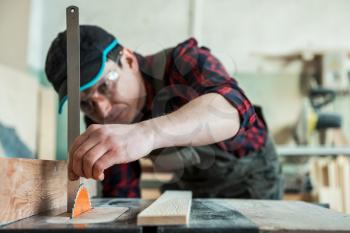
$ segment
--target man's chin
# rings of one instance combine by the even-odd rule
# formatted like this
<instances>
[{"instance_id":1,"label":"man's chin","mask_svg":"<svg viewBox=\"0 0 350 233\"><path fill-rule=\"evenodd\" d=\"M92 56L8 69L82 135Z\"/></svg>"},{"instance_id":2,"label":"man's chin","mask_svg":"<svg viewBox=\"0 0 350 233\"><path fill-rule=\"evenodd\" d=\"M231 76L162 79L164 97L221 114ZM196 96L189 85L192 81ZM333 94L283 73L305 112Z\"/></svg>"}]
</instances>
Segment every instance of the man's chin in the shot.
<instances>
[{"instance_id":1,"label":"man's chin","mask_svg":"<svg viewBox=\"0 0 350 233\"><path fill-rule=\"evenodd\" d=\"M104 124L128 124L132 123L132 118L127 115L122 113L123 114L120 114L117 118L113 119L108 119L104 120Z\"/></svg>"},{"instance_id":2,"label":"man's chin","mask_svg":"<svg viewBox=\"0 0 350 233\"><path fill-rule=\"evenodd\" d=\"M121 119L117 119L119 120L104 120L102 124L125 124L123 120Z\"/></svg>"}]
</instances>

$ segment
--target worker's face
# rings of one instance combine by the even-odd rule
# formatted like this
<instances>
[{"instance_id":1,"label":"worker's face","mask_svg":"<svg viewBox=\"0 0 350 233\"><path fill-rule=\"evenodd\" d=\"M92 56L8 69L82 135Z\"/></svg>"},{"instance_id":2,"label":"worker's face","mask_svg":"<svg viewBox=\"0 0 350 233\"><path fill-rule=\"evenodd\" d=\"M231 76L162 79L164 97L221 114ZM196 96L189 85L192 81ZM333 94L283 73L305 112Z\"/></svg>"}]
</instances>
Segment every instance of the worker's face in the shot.
<instances>
[{"instance_id":1,"label":"worker's face","mask_svg":"<svg viewBox=\"0 0 350 233\"><path fill-rule=\"evenodd\" d=\"M97 123L102 124L108 124L119 123L124 124L131 123L138 115L144 104L145 95L144 86L136 57L134 55L131 51L124 49L120 60L121 66L119 66L116 62L109 60L107 62L102 77L97 84L81 93L81 110L91 119Z\"/></svg>"}]
</instances>

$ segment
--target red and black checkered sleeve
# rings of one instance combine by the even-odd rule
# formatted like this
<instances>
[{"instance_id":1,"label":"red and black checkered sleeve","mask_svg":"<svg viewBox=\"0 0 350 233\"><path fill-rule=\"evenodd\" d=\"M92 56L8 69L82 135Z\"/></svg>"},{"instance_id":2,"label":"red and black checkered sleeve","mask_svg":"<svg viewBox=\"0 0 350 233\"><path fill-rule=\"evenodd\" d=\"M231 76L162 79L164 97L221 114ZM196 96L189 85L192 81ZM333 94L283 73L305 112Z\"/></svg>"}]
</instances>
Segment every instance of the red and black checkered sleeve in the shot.
<instances>
[{"instance_id":1,"label":"red and black checkered sleeve","mask_svg":"<svg viewBox=\"0 0 350 233\"><path fill-rule=\"evenodd\" d=\"M173 55L174 55L175 65L179 73L185 79L189 86L195 90L200 95L208 93L218 93L224 97L236 108L239 113L240 119L240 128L239 133L243 131L254 123L257 117L254 108L242 90L238 85L237 81L230 76L220 61L216 57L212 55L209 49L202 47L198 47L196 39L189 39L175 48Z\"/></svg>"}]
</instances>

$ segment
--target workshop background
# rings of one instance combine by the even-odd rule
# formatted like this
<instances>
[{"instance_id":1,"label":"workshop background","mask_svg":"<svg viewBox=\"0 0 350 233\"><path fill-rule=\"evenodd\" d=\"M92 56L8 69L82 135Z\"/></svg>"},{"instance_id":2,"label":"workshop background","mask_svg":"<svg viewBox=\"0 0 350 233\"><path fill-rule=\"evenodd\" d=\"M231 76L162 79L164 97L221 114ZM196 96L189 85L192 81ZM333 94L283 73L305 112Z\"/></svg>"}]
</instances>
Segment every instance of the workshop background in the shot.
<instances>
[{"instance_id":1,"label":"workshop background","mask_svg":"<svg viewBox=\"0 0 350 233\"><path fill-rule=\"evenodd\" d=\"M105 0L101 1L83 0L79 1L57 0L50 1L38 0L0 0L0 144L0 156L66 160L67 142L67 109L61 116L57 114L57 96L46 80L44 70L45 58L50 44L57 33L65 29L65 7L74 4L80 8L80 24L97 24L115 35L124 46L143 54L149 54L179 43L190 37L195 37L201 45L211 48L212 52L223 62L230 74L237 79L253 103L262 106L272 136L277 145L285 180L285 199L301 200L329 204L332 209L350 213L350 91L349 87L350 61L350 32L348 28L350 0L267 0L263 1L257 0L178 0L174 1L156 0ZM154 172L150 161L142 160L143 171L142 182L142 197L155 199L159 194L158 187L171 178L171 174Z\"/></svg>"}]
</instances>

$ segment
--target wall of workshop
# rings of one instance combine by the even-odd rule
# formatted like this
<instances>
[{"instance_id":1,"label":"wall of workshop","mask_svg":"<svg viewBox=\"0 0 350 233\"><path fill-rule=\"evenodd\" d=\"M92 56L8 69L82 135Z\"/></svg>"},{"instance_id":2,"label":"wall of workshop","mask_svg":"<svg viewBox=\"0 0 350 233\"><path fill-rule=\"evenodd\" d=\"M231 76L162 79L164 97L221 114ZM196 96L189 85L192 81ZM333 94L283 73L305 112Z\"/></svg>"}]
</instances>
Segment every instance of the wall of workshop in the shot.
<instances>
[{"instance_id":1,"label":"wall of workshop","mask_svg":"<svg viewBox=\"0 0 350 233\"><path fill-rule=\"evenodd\" d=\"M19 1L5 0L1 0L0 3L0 109L0 157L23 157L30 158L34 157L38 141L37 137L38 120L37 120L39 101L39 86L34 74L30 75L28 71L27 58L28 39L29 35L30 1L23 1L19 5Z\"/></svg>"},{"instance_id":2,"label":"wall of workshop","mask_svg":"<svg viewBox=\"0 0 350 233\"><path fill-rule=\"evenodd\" d=\"M274 0L263 1L255 0L222 0L218 1L214 0L202 0L201 9L202 7L201 41L229 57L232 61L225 60L230 68L233 59L239 72L252 71L269 71L274 72L281 67L269 66L255 55L263 53L274 53L278 54L288 52L304 49L326 49L339 48L350 49L350 34L347 23L350 19L350 15L347 12L350 6L350 1L344 0L290 0L286 1Z\"/></svg>"},{"instance_id":3,"label":"wall of workshop","mask_svg":"<svg viewBox=\"0 0 350 233\"><path fill-rule=\"evenodd\" d=\"M268 62L259 56L265 54L280 54L303 50L345 49L350 52L350 32L346 23L350 21L350 16L347 12L350 6L350 1L342 0L329 1L325 0L291 0L287 1L271 0L267 1L247 0L243 1L235 0L203 0L200 6L202 10L201 19L200 41L212 48L214 52L218 54L230 71L234 72L236 77L240 82L253 102L262 105L268 122L273 133L277 135L290 129L296 121L303 101L298 89L298 74L301 64L295 63L285 67L277 63ZM344 116L343 121L345 132L350 136L350 109L344 106L350 106L350 97L339 97L332 110Z\"/></svg>"},{"instance_id":4,"label":"wall of workshop","mask_svg":"<svg viewBox=\"0 0 350 233\"><path fill-rule=\"evenodd\" d=\"M88 0L67 0L57 1L31 0L32 8L31 29L31 38L32 48L41 48L29 51L33 66L42 69L49 45L58 32L65 29L65 7L72 4L80 7L80 23L100 25L117 36L122 44L138 52L147 54L178 43L193 35L198 38L200 44L210 47L213 51L225 64L229 72L236 77L254 102L262 105L265 109L266 117L273 131L278 131L282 126L294 124L301 106L302 100L298 90L298 71L300 63L285 68L279 64L266 62L256 55L266 53L283 53L308 48L349 48L350 32L347 28L347 24L350 20L350 15L347 11L350 6L350 1L344 0L291 0L287 1L271 0L267 1L251 0L240 1L236 0L178 0L174 1L154 0L143 1L139 0L106 0L102 1ZM58 148L57 153L59 158L64 158L66 149L66 116L58 116Z\"/></svg>"},{"instance_id":5,"label":"wall of workshop","mask_svg":"<svg viewBox=\"0 0 350 233\"><path fill-rule=\"evenodd\" d=\"M27 45L29 26L30 5L30 1L21 1L19 5L19 1L7 0L1 0L0 3L0 58L0 64L13 68L20 71L27 71Z\"/></svg>"}]
</instances>

